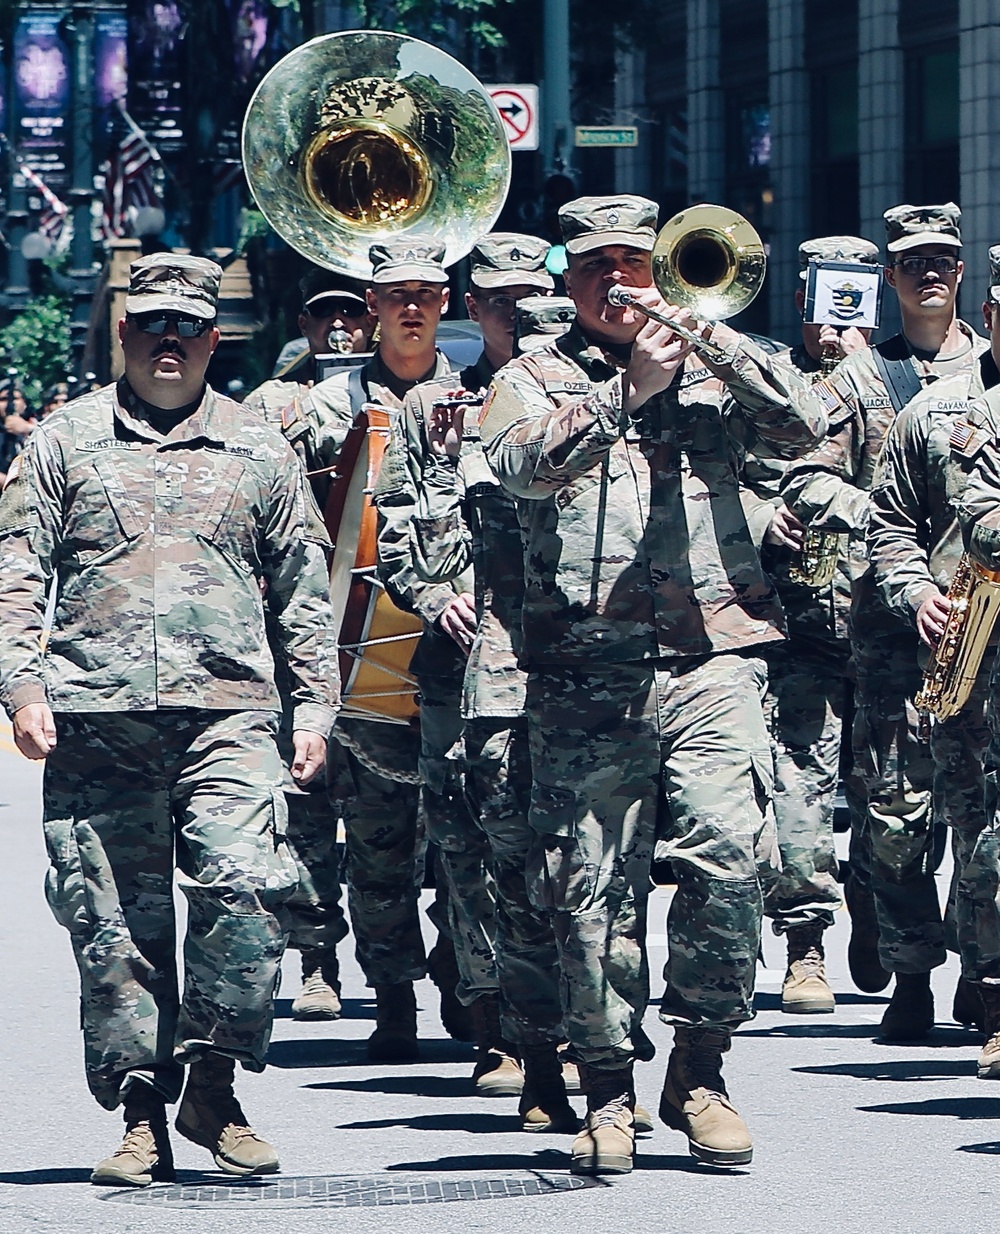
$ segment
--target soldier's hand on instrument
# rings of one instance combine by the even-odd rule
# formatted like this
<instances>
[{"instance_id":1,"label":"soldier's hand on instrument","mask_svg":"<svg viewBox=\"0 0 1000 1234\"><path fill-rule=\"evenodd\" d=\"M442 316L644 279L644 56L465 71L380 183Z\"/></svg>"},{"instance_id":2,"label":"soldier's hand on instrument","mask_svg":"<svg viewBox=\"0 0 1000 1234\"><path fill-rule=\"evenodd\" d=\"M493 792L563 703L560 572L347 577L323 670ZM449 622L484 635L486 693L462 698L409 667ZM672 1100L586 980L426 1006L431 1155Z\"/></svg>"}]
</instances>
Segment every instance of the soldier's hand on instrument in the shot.
<instances>
[{"instance_id":1,"label":"soldier's hand on instrument","mask_svg":"<svg viewBox=\"0 0 1000 1234\"><path fill-rule=\"evenodd\" d=\"M325 766L327 742L323 736L307 730L295 730L292 735L293 747L293 759L290 770L293 778L299 785L305 785L312 781L321 769Z\"/></svg>"},{"instance_id":2,"label":"soldier's hand on instrument","mask_svg":"<svg viewBox=\"0 0 1000 1234\"><path fill-rule=\"evenodd\" d=\"M474 597L468 593L463 593L455 597L443 611L438 620L442 630L448 634L467 655L469 651L478 626Z\"/></svg>"},{"instance_id":3,"label":"soldier's hand on instrument","mask_svg":"<svg viewBox=\"0 0 1000 1234\"><path fill-rule=\"evenodd\" d=\"M801 520L783 503L776 508L770 524L764 536L765 543L776 545L797 551L801 551L804 545L805 527Z\"/></svg>"},{"instance_id":4,"label":"soldier's hand on instrument","mask_svg":"<svg viewBox=\"0 0 1000 1234\"><path fill-rule=\"evenodd\" d=\"M842 330L832 325L823 325L820 329L818 342L821 348L835 348L837 353L841 358L868 347L868 342L860 330L855 327L848 327Z\"/></svg>"},{"instance_id":5,"label":"soldier's hand on instrument","mask_svg":"<svg viewBox=\"0 0 1000 1234\"><path fill-rule=\"evenodd\" d=\"M465 405L437 404L432 409L428 418L427 429L428 442L431 452L440 459L445 457L456 459L459 455L464 427ZM449 393L449 398L458 397L462 392Z\"/></svg>"},{"instance_id":6,"label":"soldier's hand on instrument","mask_svg":"<svg viewBox=\"0 0 1000 1234\"><path fill-rule=\"evenodd\" d=\"M42 760L56 747L57 741L56 729L53 714L48 705L43 703L33 703L20 708L15 713L13 719L13 733L17 747L26 758L33 760Z\"/></svg>"},{"instance_id":7,"label":"soldier's hand on instrument","mask_svg":"<svg viewBox=\"0 0 1000 1234\"><path fill-rule=\"evenodd\" d=\"M669 387L693 346L680 338L666 326L649 319L640 330L633 344L631 357L623 377L624 401L625 411L634 412L653 396ZM691 329L697 326L687 311L666 306L666 310L684 326L692 322ZM658 298L654 291L652 296L643 288L643 300Z\"/></svg>"},{"instance_id":8,"label":"soldier's hand on instrument","mask_svg":"<svg viewBox=\"0 0 1000 1234\"><path fill-rule=\"evenodd\" d=\"M952 603L944 594L934 594L922 602L916 613L916 622L918 633L923 642L932 648L936 646L944 632Z\"/></svg>"}]
</instances>

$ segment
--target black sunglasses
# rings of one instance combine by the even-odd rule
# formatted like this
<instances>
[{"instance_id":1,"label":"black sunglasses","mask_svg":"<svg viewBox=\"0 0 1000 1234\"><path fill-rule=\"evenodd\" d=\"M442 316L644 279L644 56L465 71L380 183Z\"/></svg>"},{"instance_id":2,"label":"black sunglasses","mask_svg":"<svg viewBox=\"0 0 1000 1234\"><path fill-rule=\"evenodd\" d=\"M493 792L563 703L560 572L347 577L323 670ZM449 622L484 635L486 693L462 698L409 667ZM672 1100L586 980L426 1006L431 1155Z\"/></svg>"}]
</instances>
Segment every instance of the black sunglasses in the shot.
<instances>
[{"instance_id":1,"label":"black sunglasses","mask_svg":"<svg viewBox=\"0 0 1000 1234\"><path fill-rule=\"evenodd\" d=\"M306 311L312 316L319 318L337 316L354 319L364 316L368 311L367 306L352 300L331 297L324 299L309 307Z\"/></svg>"},{"instance_id":2,"label":"black sunglasses","mask_svg":"<svg viewBox=\"0 0 1000 1234\"><path fill-rule=\"evenodd\" d=\"M163 335L169 323L174 325L179 336L185 338L200 337L213 327L215 320L184 317L172 314L164 314L157 312L130 315L128 320L135 324L140 332L153 335Z\"/></svg>"},{"instance_id":3,"label":"black sunglasses","mask_svg":"<svg viewBox=\"0 0 1000 1234\"><path fill-rule=\"evenodd\" d=\"M932 256L918 255L899 259L893 263L902 269L904 273L912 277L919 277L929 270L942 275L952 275L957 273L957 260L949 255L940 255Z\"/></svg>"}]
</instances>

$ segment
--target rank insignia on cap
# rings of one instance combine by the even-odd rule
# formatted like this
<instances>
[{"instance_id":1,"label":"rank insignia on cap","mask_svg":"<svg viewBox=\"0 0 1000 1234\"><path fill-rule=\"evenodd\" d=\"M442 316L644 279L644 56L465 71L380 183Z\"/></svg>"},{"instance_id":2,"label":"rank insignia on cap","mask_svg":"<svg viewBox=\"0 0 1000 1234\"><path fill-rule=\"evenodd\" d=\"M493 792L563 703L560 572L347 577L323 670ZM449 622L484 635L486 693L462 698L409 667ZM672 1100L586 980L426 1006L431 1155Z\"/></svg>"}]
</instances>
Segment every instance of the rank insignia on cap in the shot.
<instances>
[{"instance_id":1,"label":"rank insignia on cap","mask_svg":"<svg viewBox=\"0 0 1000 1234\"><path fill-rule=\"evenodd\" d=\"M608 212L607 219L608 223L614 226L618 224L619 220L619 214L615 209Z\"/></svg>"},{"instance_id":2,"label":"rank insignia on cap","mask_svg":"<svg viewBox=\"0 0 1000 1234\"><path fill-rule=\"evenodd\" d=\"M953 426L949 441L950 448L959 452L965 451L969 445L975 434L975 427L964 419L958 419Z\"/></svg>"},{"instance_id":3,"label":"rank insignia on cap","mask_svg":"<svg viewBox=\"0 0 1000 1234\"><path fill-rule=\"evenodd\" d=\"M513 247L510 253L510 260L515 261L519 261L522 255L520 251L517 247Z\"/></svg>"}]
</instances>

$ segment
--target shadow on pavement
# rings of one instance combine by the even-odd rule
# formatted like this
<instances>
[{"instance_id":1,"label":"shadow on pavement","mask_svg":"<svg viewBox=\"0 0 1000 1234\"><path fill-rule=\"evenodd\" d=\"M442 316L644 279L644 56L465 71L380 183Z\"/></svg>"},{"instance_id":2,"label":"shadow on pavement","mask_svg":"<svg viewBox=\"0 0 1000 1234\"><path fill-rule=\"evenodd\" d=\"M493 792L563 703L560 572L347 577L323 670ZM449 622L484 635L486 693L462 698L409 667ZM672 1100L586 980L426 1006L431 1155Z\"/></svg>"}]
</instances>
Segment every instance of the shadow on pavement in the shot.
<instances>
[{"instance_id":1,"label":"shadow on pavement","mask_svg":"<svg viewBox=\"0 0 1000 1234\"><path fill-rule=\"evenodd\" d=\"M880 1105L857 1108L863 1112L886 1113L893 1114L950 1117L964 1121L971 1120L1000 1119L1000 1098L980 1097L954 1097L933 1099L922 1101Z\"/></svg>"},{"instance_id":2,"label":"shadow on pavement","mask_svg":"<svg viewBox=\"0 0 1000 1234\"><path fill-rule=\"evenodd\" d=\"M994 1141L960 1146L955 1150L962 1152L989 1155L1000 1155L1000 1141Z\"/></svg>"},{"instance_id":3,"label":"shadow on pavement","mask_svg":"<svg viewBox=\"0 0 1000 1234\"><path fill-rule=\"evenodd\" d=\"M317 1039L300 1039L272 1042L267 1053L267 1062L275 1067L289 1069L371 1065L367 1057L365 1040L357 1038L321 1038ZM407 1068L424 1063L436 1064L470 1062L474 1052L471 1045L444 1038L432 1038L420 1040L420 1057L416 1064L398 1064Z\"/></svg>"},{"instance_id":4,"label":"shadow on pavement","mask_svg":"<svg viewBox=\"0 0 1000 1234\"><path fill-rule=\"evenodd\" d=\"M770 1027L747 1029L741 1028L736 1035L738 1039L749 1037L768 1037L773 1038L784 1037L801 1038L820 1037L865 1038L871 1039L877 1031L877 1025L865 1025L837 1023L835 1017L824 1017L822 1023L801 1024L789 1017L787 1023L784 1019Z\"/></svg>"},{"instance_id":5,"label":"shadow on pavement","mask_svg":"<svg viewBox=\"0 0 1000 1234\"><path fill-rule=\"evenodd\" d=\"M347 998L341 1000L342 1010L340 1020L375 1020L375 1004L374 999L357 999ZM292 1019L291 1010L292 999L275 999L274 1008L275 1019ZM331 1023L336 1022L318 1020L311 1023Z\"/></svg>"},{"instance_id":6,"label":"shadow on pavement","mask_svg":"<svg viewBox=\"0 0 1000 1234\"><path fill-rule=\"evenodd\" d=\"M406 1075L373 1077L354 1081L332 1081L307 1084L302 1087L313 1090L329 1090L408 1095L423 1097L456 1099L469 1097L470 1082L468 1077L445 1077L422 1073L413 1070L411 1065Z\"/></svg>"},{"instance_id":7,"label":"shadow on pavement","mask_svg":"<svg viewBox=\"0 0 1000 1234\"><path fill-rule=\"evenodd\" d=\"M76 1183L89 1183L92 1172L92 1168L76 1168L67 1167L59 1168L41 1169L0 1173L0 1183L25 1186Z\"/></svg>"},{"instance_id":8,"label":"shadow on pavement","mask_svg":"<svg viewBox=\"0 0 1000 1234\"><path fill-rule=\"evenodd\" d=\"M471 1112L435 1115L421 1115L409 1118L405 1116L387 1119L359 1121L338 1125L341 1130L369 1130L402 1127L423 1131L457 1131L480 1134L496 1134L520 1131L520 1121L516 1112L516 1104L512 1100L509 1115L478 1113Z\"/></svg>"},{"instance_id":9,"label":"shadow on pavement","mask_svg":"<svg viewBox=\"0 0 1000 1234\"><path fill-rule=\"evenodd\" d=\"M869 1063L847 1063L824 1066L807 1066L790 1069L799 1073L851 1077L866 1080L897 1081L928 1081L951 1078L972 1078L975 1073L975 1062L971 1059L950 1059L935 1058Z\"/></svg>"},{"instance_id":10,"label":"shadow on pavement","mask_svg":"<svg viewBox=\"0 0 1000 1234\"><path fill-rule=\"evenodd\" d=\"M417 1171L440 1172L481 1170L488 1171L517 1170L569 1170L569 1153L545 1148L532 1154L507 1154L487 1153L483 1155L466 1155L443 1157L426 1161L408 1162L398 1162L386 1167L390 1172Z\"/></svg>"},{"instance_id":11,"label":"shadow on pavement","mask_svg":"<svg viewBox=\"0 0 1000 1234\"><path fill-rule=\"evenodd\" d=\"M838 1007L853 1005L862 1005L883 1006L888 1003L888 996L878 995L867 995L856 993L845 993L836 992L836 1003ZM781 1011L781 996L779 992L763 991L756 991L754 998L754 1007L756 1011Z\"/></svg>"}]
</instances>

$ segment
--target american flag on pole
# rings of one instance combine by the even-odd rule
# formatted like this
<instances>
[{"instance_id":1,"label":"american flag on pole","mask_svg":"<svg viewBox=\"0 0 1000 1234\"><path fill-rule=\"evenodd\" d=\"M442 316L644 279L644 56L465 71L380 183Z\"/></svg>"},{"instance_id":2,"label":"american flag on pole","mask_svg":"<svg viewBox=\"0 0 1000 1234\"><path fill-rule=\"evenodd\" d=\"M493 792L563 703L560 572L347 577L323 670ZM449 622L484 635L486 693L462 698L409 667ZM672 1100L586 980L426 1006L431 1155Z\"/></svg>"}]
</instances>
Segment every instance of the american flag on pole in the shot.
<instances>
[{"instance_id":1,"label":"american flag on pole","mask_svg":"<svg viewBox=\"0 0 1000 1234\"><path fill-rule=\"evenodd\" d=\"M162 173L162 164L160 154L121 104L121 116L124 126L124 132L108 159L102 166L99 174L103 176L102 211L102 231L105 239L123 236L130 230L129 213L148 206L160 206L159 180Z\"/></svg>"},{"instance_id":2,"label":"american flag on pole","mask_svg":"<svg viewBox=\"0 0 1000 1234\"><path fill-rule=\"evenodd\" d=\"M69 214L69 207L52 191L39 174L34 171L27 163L19 161L18 170L28 183L42 198L44 205L39 219L38 230L50 241L54 248L58 249Z\"/></svg>"}]
</instances>

